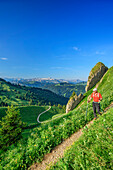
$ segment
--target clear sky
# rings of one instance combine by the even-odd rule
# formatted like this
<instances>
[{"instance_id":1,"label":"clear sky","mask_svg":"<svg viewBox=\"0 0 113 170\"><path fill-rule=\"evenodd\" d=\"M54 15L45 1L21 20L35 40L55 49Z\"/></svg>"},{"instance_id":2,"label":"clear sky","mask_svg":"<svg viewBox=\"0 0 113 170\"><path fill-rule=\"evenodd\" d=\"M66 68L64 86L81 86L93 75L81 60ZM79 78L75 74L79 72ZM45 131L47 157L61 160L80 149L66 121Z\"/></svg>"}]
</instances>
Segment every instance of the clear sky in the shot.
<instances>
[{"instance_id":1,"label":"clear sky","mask_svg":"<svg viewBox=\"0 0 113 170\"><path fill-rule=\"evenodd\" d=\"M55 78L74 79L78 79L87 80L90 71L93 66L99 61L103 62L106 66L111 67L113 64L113 1L111 0L0 0L0 77L18 77L27 78L42 77L40 78L49 77Z\"/></svg>"}]
</instances>

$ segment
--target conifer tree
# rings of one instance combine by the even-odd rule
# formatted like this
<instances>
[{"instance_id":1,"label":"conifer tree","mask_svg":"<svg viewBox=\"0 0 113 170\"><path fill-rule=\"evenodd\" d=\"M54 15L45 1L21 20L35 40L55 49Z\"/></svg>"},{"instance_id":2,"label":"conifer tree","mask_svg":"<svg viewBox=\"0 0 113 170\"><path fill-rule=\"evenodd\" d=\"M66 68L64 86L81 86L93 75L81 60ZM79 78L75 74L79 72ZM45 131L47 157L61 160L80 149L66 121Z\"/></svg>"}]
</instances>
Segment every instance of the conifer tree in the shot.
<instances>
[{"instance_id":1,"label":"conifer tree","mask_svg":"<svg viewBox=\"0 0 113 170\"><path fill-rule=\"evenodd\" d=\"M21 135L23 124L21 120L20 113L19 109L18 111L17 108L12 106L10 108L8 105L8 110L6 112L6 117L5 115L2 119L2 121L0 121L0 127L1 125L0 132L0 148L6 148L12 144L14 143L21 138Z\"/></svg>"}]
</instances>

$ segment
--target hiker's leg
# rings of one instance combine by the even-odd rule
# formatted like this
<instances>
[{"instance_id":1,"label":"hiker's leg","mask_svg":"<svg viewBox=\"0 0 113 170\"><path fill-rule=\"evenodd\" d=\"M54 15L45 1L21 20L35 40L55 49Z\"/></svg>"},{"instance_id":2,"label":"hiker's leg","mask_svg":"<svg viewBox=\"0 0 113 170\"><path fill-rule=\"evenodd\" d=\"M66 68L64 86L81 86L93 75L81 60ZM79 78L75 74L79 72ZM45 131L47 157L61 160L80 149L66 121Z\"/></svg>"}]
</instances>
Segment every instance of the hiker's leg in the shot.
<instances>
[{"instance_id":1,"label":"hiker's leg","mask_svg":"<svg viewBox=\"0 0 113 170\"><path fill-rule=\"evenodd\" d=\"M100 103L96 103L96 108L99 115L101 115L100 112Z\"/></svg>"},{"instance_id":2,"label":"hiker's leg","mask_svg":"<svg viewBox=\"0 0 113 170\"><path fill-rule=\"evenodd\" d=\"M96 119L96 107L94 101L93 103L93 108L94 116Z\"/></svg>"}]
</instances>

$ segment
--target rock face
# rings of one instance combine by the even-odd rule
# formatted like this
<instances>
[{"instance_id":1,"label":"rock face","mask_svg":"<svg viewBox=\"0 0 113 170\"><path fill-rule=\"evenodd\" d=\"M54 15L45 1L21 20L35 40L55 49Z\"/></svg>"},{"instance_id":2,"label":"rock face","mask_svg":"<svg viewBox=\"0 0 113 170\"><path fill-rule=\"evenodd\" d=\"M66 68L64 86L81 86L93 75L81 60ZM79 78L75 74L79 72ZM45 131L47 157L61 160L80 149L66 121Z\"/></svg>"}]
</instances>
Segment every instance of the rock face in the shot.
<instances>
[{"instance_id":1,"label":"rock face","mask_svg":"<svg viewBox=\"0 0 113 170\"><path fill-rule=\"evenodd\" d=\"M87 83L86 90L85 88L86 92L92 88L92 87L98 83L99 80L100 82L100 80L106 72L108 69L103 63L99 62L92 68L92 70L90 72Z\"/></svg>"},{"instance_id":2,"label":"rock face","mask_svg":"<svg viewBox=\"0 0 113 170\"><path fill-rule=\"evenodd\" d=\"M66 113L67 113L75 108L80 102L84 97L83 94L81 94L78 96L76 95L71 98L70 99L67 104L66 109Z\"/></svg>"}]
</instances>

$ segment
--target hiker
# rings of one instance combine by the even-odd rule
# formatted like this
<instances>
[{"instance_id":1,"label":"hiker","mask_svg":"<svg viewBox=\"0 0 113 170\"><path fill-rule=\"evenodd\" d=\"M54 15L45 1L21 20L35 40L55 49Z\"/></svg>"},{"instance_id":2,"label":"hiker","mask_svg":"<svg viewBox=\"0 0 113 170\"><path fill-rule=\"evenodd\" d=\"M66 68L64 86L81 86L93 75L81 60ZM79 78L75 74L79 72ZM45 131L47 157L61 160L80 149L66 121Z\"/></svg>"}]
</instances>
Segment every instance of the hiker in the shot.
<instances>
[{"instance_id":1,"label":"hiker","mask_svg":"<svg viewBox=\"0 0 113 170\"><path fill-rule=\"evenodd\" d=\"M90 102L93 97L93 105L94 119L96 119L97 118L96 113L96 109L99 115L101 115L100 112L100 103L99 103L102 99L102 98L101 94L97 92L97 88L95 88L94 87L93 92L91 95L90 99L88 100L88 104Z\"/></svg>"}]
</instances>

